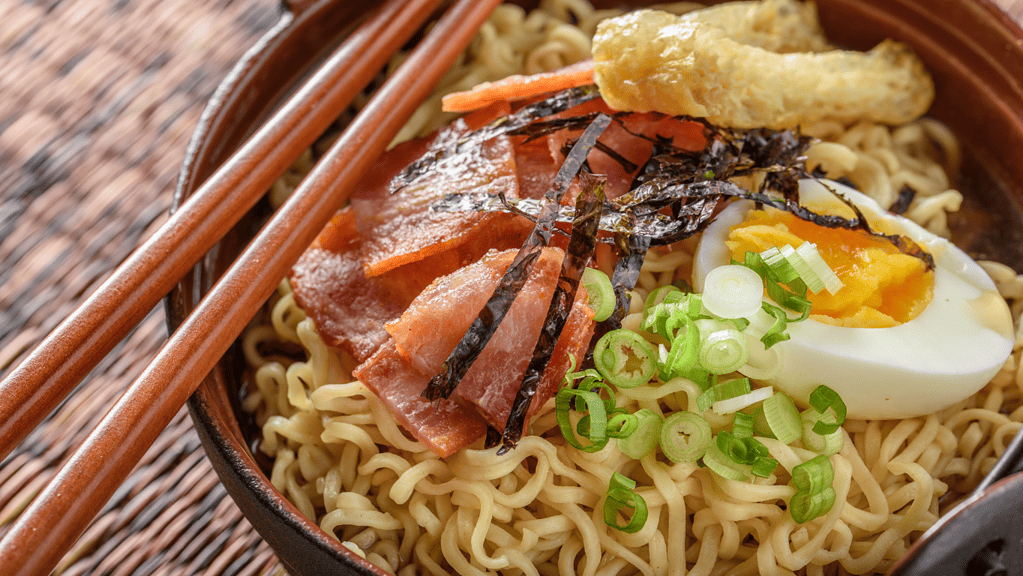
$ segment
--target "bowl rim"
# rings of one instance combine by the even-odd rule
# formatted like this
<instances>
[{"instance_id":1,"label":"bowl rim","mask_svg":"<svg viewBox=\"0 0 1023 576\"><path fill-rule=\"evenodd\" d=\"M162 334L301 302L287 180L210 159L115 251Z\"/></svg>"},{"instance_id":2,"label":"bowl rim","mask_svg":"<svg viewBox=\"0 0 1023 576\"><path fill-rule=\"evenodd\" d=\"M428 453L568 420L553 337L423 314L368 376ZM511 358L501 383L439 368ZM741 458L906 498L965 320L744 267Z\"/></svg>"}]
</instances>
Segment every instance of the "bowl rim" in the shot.
<instances>
[{"instance_id":1,"label":"bowl rim","mask_svg":"<svg viewBox=\"0 0 1023 576\"><path fill-rule=\"evenodd\" d=\"M235 378L227 359L222 359L189 400L189 411L206 452L226 489L247 518L267 514L286 529L284 533L269 529L259 522L251 522L293 575L343 572L368 575L386 574L322 531L272 486L255 461L242 435L232 406L238 404L226 394L225 383ZM225 160L232 140L236 145L244 135L233 130L235 111L252 105L246 101L246 88L261 81L262 70L270 66L273 54L281 49L295 32L352 0L294 0L282 2L278 21L243 56L219 86L204 110L187 148L174 194L172 212L208 177L213 159ZM1005 89L1014 95L1019 106L1005 110L1007 117L1013 119L1023 143L1023 77L1014 76L1006 69L1018 62L1023 70L1023 28L991 0L938 0L942 6L956 6L967 17L984 22L989 33L979 42L963 40L963 47L980 52L982 64L1001 71L1010 81ZM173 331L183 322L196 298L212 283L211 269L215 268L220 249L216 247L174 290L165 301L169 329ZM300 566L280 550L301 544L310 545L314 555L304 557ZM1010 188L1018 202L1023 202L1023 177L1003 178L999 182ZM916 7L927 0L896 0L885 4ZM821 3L850 6L862 4L859 0L827 0ZM1023 166L1023 146L1019 146L1018 161ZM876 0L871 5L876 9L883 2ZM1005 47L1005 54L997 54L1000 45Z\"/></svg>"},{"instance_id":2,"label":"bowl rim","mask_svg":"<svg viewBox=\"0 0 1023 576\"><path fill-rule=\"evenodd\" d=\"M263 516L263 521L250 522L293 576L304 574L334 574L343 565L344 573L364 576L387 576L386 572L371 564L327 534L305 516L272 485L260 469L244 441L233 409L238 407L224 392L226 383L233 375L225 366L225 356L203 381L188 401L188 409L204 449L226 490L248 519ZM324 52L375 5L371 0L281 0L277 21L238 61L217 88L205 107L187 147L172 201L171 214L195 191L214 169L212 157L222 163L247 135L236 130L234 119L239 110L265 119L268 110L253 110L248 93L252 86L267 82L265 69L271 67L275 56L298 37L307 29L337 28L323 47ZM174 289L164 300L168 328L172 333L184 321L199 294L209 290L212 280L209 270L214 267L222 247L219 243ZM303 549L302 565L296 564L293 557L280 550ZM278 86L270 101L280 101L291 86ZM303 77L306 66L295 68L294 77ZM283 527L283 531L270 529L273 524Z\"/></svg>"}]
</instances>

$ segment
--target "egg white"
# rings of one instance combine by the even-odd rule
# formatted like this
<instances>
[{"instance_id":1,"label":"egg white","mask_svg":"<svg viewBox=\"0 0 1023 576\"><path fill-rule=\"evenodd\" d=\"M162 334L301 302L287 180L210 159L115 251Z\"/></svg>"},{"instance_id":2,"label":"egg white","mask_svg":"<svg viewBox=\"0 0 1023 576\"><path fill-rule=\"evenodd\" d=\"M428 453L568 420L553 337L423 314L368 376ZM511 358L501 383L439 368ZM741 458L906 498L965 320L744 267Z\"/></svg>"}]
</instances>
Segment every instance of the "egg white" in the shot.
<instances>
[{"instance_id":1,"label":"egg white","mask_svg":"<svg viewBox=\"0 0 1023 576\"><path fill-rule=\"evenodd\" d=\"M824 383L839 393L847 405L849 418L891 419L913 417L932 413L967 398L984 386L1000 369L1011 352L1014 338L1011 315L1003 298L998 295L994 283L974 260L946 239L934 235L913 222L891 214L867 196L840 184L824 181L855 204L868 218L889 220L901 234L913 239L935 258L933 299L916 318L892 328L845 328L808 320L787 325L791 339L775 345L780 363L771 377L763 379L804 404L815 387ZM745 201L730 204L705 231L694 258L694 287L701 293L706 275L712 269L729 263L730 255L725 241L732 226L742 222L754 203ZM800 201L841 206L841 201L814 179L800 181Z\"/></svg>"}]
</instances>

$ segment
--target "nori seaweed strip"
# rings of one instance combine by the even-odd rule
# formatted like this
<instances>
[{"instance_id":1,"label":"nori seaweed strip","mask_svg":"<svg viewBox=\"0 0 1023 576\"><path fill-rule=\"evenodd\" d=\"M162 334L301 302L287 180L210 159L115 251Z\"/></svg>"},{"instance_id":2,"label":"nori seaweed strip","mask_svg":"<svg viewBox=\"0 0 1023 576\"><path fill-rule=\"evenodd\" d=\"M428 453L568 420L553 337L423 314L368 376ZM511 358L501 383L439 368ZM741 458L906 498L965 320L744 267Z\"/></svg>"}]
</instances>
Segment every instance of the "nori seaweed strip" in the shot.
<instances>
[{"instance_id":1,"label":"nori seaweed strip","mask_svg":"<svg viewBox=\"0 0 1023 576\"><path fill-rule=\"evenodd\" d=\"M428 150L421 158L411 163L390 182L390 189L392 194L397 192L431 169L440 160L468 151L497 136L522 129L526 126L538 120L570 109L600 97L599 92L591 86L561 91L542 101L528 105L513 113L475 131L468 133L453 143Z\"/></svg>"},{"instance_id":2,"label":"nori seaweed strip","mask_svg":"<svg viewBox=\"0 0 1023 576\"><path fill-rule=\"evenodd\" d=\"M712 196L695 198L680 206L677 215L671 215L652 212L634 214L630 223L630 212L616 207L611 203L605 203L605 211L601 214L599 230L611 234L624 230L650 237L653 245L667 245L686 238L703 230L710 220L719 199ZM480 194L449 194L432 205L431 209L443 212L506 212L522 216L535 223L542 207L541 201L530 199L507 198L502 195ZM575 207L561 205L555 217L556 223L570 225L575 218ZM556 227L554 231L566 237L570 235L567 227ZM600 236L597 242L610 243L616 242L611 236Z\"/></svg>"},{"instance_id":3,"label":"nori seaweed strip","mask_svg":"<svg viewBox=\"0 0 1023 576\"><path fill-rule=\"evenodd\" d=\"M902 215L908 210L917 193L917 191L907 184L904 184L898 193L896 200L888 210L897 215Z\"/></svg>"},{"instance_id":4,"label":"nori seaweed strip","mask_svg":"<svg viewBox=\"0 0 1023 576\"><path fill-rule=\"evenodd\" d=\"M596 145L596 149L607 155L617 163L622 166L625 171L629 173L635 172L639 167L639 166L623 157L622 155L604 143L598 141Z\"/></svg>"},{"instance_id":5,"label":"nori seaweed strip","mask_svg":"<svg viewBox=\"0 0 1023 576\"><path fill-rule=\"evenodd\" d=\"M487 431L484 443L484 449L492 448L501 443L502 436L500 431L490 425L487 426Z\"/></svg>"},{"instance_id":6,"label":"nori seaweed strip","mask_svg":"<svg viewBox=\"0 0 1023 576\"><path fill-rule=\"evenodd\" d=\"M621 322L628 313L631 298L630 291L635 288L645 256L651 245L651 237L635 233L632 228L624 228L615 234L615 239L619 257L612 274L611 282L616 296L616 306L611 316L601 324L600 329L601 333L605 333L621 327ZM635 214L628 212L630 224L635 222Z\"/></svg>"},{"instance_id":7,"label":"nori seaweed strip","mask_svg":"<svg viewBox=\"0 0 1023 576\"><path fill-rule=\"evenodd\" d=\"M561 199L582 167L586 157L596 141L610 123L610 117L602 114L588 127L563 163L545 196L546 203L536 224L492 295L466 333L446 360L439 373L430 380L421 395L431 400L449 397L497 329L520 290L525 283L533 264L552 237L555 219Z\"/></svg>"},{"instance_id":8,"label":"nori seaweed strip","mask_svg":"<svg viewBox=\"0 0 1023 576\"><path fill-rule=\"evenodd\" d=\"M556 118L548 120L537 120L519 128L506 132L505 135L510 136L525 136L524 144L541 137L565 130L583 130L602 113L600 112L594 112L585 115L562 118ZM598 142L597 147L601 146Z\"/></svg>"},{"instance_id":9,"label":"nori seaweed strip","mask_svg":"<svg viewBox=\"0 0 1023 576\"><path fill-rule=\"evenodd\" d=\"M571 236L562 265L559 278L529 364L524 374L506 421L501 449L497 453L502 454L514 447L522 436L527 414L536 390L553 353L573 306L581 276L594 251L598 226L604 198L605 177L582 172L579 177L582 190L576 200L576 217L573 223Z\"/></svg>"}]
</instances>

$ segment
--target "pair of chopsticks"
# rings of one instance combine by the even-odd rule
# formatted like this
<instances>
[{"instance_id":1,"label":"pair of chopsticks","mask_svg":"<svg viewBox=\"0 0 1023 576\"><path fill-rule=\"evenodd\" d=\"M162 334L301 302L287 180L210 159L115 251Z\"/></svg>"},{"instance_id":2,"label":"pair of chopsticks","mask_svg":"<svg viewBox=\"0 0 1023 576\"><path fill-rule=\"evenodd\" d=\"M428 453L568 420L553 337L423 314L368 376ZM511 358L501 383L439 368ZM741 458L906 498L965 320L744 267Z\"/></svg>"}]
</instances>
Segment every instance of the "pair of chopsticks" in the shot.
<instances>
[{"instance_id":1,"label":"pair of chopsticks","mask_svg":"<svg viewBox=\"0 0 1023 576\"><path fill-rule=\"evenodd\" d=\"M360 113L283 206L172 336L154 359L0 541L0 575L43 575L51 572L238 335L285 274L345 200L387 145L456 59L500 0L458 0ZM0 459L4 458L174 285L265 192L276 177L327 127L434 11L441 0L388 0L236 154L213 176L69 318L63 323L0 385Z\"/></svg>"}]
</instances>

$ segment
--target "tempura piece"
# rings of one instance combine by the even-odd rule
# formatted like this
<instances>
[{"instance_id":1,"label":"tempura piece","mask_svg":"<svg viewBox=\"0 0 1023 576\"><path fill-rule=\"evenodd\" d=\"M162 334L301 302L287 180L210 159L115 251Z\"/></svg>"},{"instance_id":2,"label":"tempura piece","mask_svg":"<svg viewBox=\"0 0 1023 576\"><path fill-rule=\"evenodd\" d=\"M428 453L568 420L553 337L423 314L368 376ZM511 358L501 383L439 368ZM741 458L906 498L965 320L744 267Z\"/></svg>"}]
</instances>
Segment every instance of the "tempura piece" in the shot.
<instances>
[{"instance_id":1,"label":"tempura piece","mask_svg":"<svg viewBox=\"0 0 1023 576\"><path fill-rule=\"evenodd\" d=\"M595 78L605 101L614 109L703 117L716 124L738 128L764 127L782 129L826 119L847 123L862 119L891 124L908 123L925 113L934 97L934 86L921 61L903 44L886 40L867 53L840 51L817 53L779 54L731 40L718 28L681 19L668 13L647 10L635 12L601 23L594 40Z\"/></svg>"},{"instance_id":2,"label":"tempura piece","mask_svg":"<svg viewBox=\"0 0 1023 576\"><path fill-rule=\"evenodd\" d=\"M818 19L816 5L812 2L800 2L796 0L761 0L763 1L730 2L694 11L681 16L680 20L706 24L722 30L725 36L739 43L759 47L772 52L781 53L804 52L821 52L833 49L826 39Z\"/></svg>"}]
</instances>

